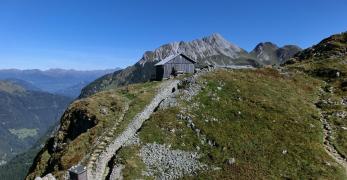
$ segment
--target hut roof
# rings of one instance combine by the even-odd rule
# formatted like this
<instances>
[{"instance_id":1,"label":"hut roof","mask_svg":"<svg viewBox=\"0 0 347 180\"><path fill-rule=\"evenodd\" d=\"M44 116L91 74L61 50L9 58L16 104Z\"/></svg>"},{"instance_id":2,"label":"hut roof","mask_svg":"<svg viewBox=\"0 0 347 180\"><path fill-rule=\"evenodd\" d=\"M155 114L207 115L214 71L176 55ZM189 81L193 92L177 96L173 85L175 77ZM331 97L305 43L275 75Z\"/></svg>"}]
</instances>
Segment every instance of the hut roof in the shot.
<instances>
[{"instance_id":1,"label":"hut roof","mask_svg":"<svg viewBox=\"0 0 347 180\"><path fill-rule=\"evenodd\" d=\"M196 63L196 61L191 58L187 56L182 53L177 53L179 54L169 56L166 58L162 60L156 64L154 65L156 66L163 65L170 61L178 56L180 56L180 55L184 57L193 63Z\"/></svg>"},{"instance_id":2,"label":"hut roof","mask_svg":"<svg viewBox=\"0 0 347 180\"><path fill-rule=\"evenodd\" d=\"M69 170L71 172L75 173L76 174L80 174L86 171L86 167L81 165L74 165L76 166L72 166Z\"/></svg>"}]
</instances>

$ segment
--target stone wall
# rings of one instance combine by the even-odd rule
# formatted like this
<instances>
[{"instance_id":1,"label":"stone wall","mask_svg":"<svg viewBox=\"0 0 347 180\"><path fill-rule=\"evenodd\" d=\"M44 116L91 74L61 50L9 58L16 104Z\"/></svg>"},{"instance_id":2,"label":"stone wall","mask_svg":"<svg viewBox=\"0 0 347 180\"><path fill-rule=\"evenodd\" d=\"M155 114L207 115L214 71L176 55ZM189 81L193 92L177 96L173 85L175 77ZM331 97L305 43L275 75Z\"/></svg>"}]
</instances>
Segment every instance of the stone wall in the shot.
<instances>
[{"instance_id":1,"label":"stone wall","mask_svg":"<svg viewBox=\"0 0 347 180\"><path fill-rule=\"evenodd\" d=\"M177 80L168 80L170 81L163 82L159 89L158 88L157 94L153 99L150 104L145 107L143 111L136 115L125 130L116 138L113 141L100 155L96 161L94 168L88 168L87 173L88 179L96 179L94 180L102 179L107 164L115 154L129 138L133 137L136 133L141 127L144 122L146 121L159 105L162 101L168 97L173 93L173 88L177 89L179 81Z\"/></svg>"}]
</instances>

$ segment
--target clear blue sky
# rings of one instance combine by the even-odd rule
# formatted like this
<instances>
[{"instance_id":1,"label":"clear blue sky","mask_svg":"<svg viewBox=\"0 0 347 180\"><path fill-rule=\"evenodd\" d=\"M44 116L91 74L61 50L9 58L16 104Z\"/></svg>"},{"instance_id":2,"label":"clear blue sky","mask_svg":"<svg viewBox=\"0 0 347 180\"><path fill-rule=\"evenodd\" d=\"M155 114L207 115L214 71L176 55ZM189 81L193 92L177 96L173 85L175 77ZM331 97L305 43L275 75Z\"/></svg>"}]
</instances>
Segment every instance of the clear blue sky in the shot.
<instances>
[{"instance_id":1,"label":"clear blue sky","mask_svg":"<svg viewBox=\"0 0 347 180\"><path fill-rule=\"evenodd\" d=\"M264 0L260 1L252 0L170 0L86 0L0 0L0 68L17 68L24 69L37 68L42 69L53 68L98 69L124 67L134 64L142 55L145 50L152 50L165 43L182 40L186 41L203 37L215 32L222 34L228 40L249 51L258 43L264 41L271 41L279 45L290 44L296 44L305 48L332 34L347 30L347 0Z\"/></svg>"}]
</instances>

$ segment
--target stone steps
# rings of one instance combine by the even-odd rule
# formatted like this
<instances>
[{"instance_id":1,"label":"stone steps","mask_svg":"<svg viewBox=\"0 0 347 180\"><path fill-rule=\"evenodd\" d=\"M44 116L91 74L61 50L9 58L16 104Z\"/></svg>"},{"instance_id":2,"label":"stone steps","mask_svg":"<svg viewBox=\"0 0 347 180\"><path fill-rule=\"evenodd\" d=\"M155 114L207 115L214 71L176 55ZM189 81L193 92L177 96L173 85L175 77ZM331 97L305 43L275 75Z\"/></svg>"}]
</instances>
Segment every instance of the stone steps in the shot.
<instances>
[{"instance_id":1,"label":"stone steps","mask_svg":"<svg viewBox=\"0 0 347 180\"><path fill-rule=\"evenodd\" d=\"M98 158L106 148L112 141L115 138L116 130L119 128L117 127L121 121L123 121L125 114L128 111L129 107L129 103L126 103L122 114L118 120L114 123L113 127L103 134L98 140L100 143L96 145L87 164L88 169L92 169L96 164L96 162L98 159Z\"/></svg>"}]
</instances>

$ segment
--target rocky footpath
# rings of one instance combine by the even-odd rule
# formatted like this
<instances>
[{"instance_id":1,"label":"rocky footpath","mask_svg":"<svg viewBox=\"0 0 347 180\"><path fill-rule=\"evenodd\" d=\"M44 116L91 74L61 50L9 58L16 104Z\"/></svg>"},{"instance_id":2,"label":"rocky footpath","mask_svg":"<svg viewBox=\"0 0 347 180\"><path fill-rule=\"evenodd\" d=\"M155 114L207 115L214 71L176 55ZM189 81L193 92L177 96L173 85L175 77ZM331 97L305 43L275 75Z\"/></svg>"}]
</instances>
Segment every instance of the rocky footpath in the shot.
<instances>
[{"instance_id":1,"label":"rocky footpath","mask_svg":"<svg viewBox=\"0 0 347 180\"><path fill-rule=\"evenodd\" d=\"M323 98L318 101L317 106L317 107L320 111L320 121L322 122L323 136L324 134L323 139L324 147L327 153L337 162L344 168L347 173L347 159L344 155L340 153L332 142L334 138L334 133L333 129L328 120L329 114L329 113L324 111L321 107L325 105L336 105L337 102L333 102L332 100ZM327 93L333 93L333 88L328 88L327 90L321 89L320 88L321 97L322 97ZM344 119L344 116L345 112L335 112L334 115L338 117L338 116L342 116ZM342 99L340 104L344 104L344 99ZM341 127L344 128L346 127Z\"/></svg>"},{"instance_id":2,"label":"rocky footpath","mask_svg":"<svg viewBox=\"0 0 347 180\"><path fill-rule=\"evenodd\" d=\"M345 156L340 153L339 152L333 144L332 142L333 136L333 131L331 125L328 123L327 118L327 114L323 113L321 115L321 121L323 124L323 133L324 135L323 140L325 149L328 154L337 162L342 166L343 166L346 172L347 172L347 160Z\"/></svg>"},{"instance_id":3,"label":"rocky footpath","mask_svg":"<svg viewBox=\"0 0 347 180\"><path fill-rule=\"evenodd\" d=\"M127 142L129 138L133 137L143 124L157 108L162 101L168 97L173 93L174 93L177 88L179 81L177 80L168 80L170 81L163 82L161 86L157 92L157 95L153 99L150 104L145 107L143 111L135 116L128 126L118 137L113 140L97 158L94 165L88 165L88 169L87 173L88 179L102 179L107 164L116 153L119 148Z\"/></svg>"}]
</instances>

